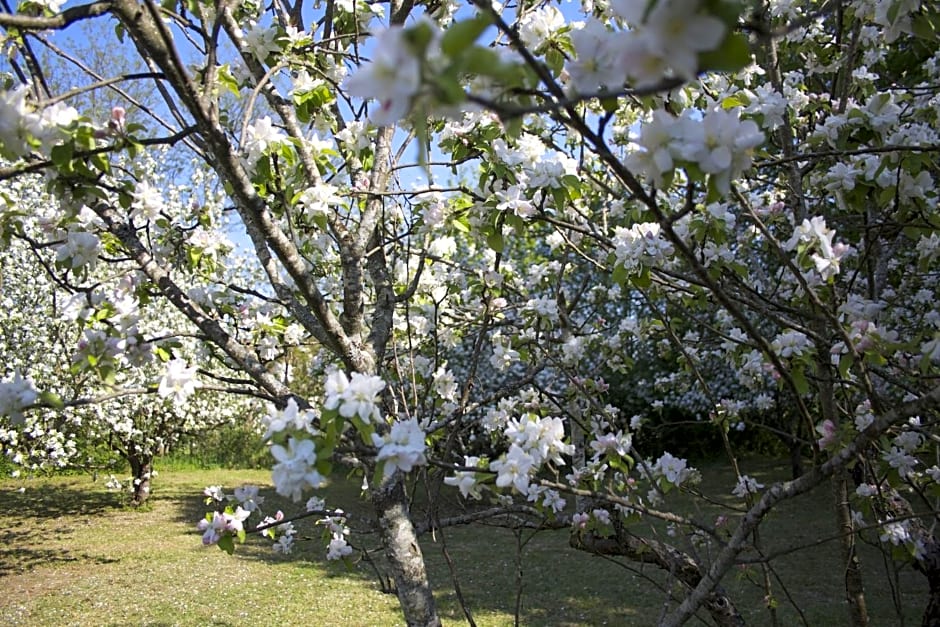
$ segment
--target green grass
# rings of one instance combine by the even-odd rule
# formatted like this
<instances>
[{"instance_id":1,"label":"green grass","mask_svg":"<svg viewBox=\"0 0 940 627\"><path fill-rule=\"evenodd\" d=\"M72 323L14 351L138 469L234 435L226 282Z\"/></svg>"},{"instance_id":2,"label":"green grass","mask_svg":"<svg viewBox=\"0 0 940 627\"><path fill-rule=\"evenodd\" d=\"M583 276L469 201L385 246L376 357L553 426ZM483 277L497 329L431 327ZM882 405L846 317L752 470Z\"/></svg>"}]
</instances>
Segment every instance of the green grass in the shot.
<instances>
[{"instance_id":1,"label":"green grass","mask_svg":"<svg viewBox=\"0 0 940 627\"><path fill-rule=\"evenodd\" d=\"M221 484L230 489L247 481L265 486L266 505L285 506L271 491L269 473L262 471L182 470L161 473L155 480L152 504L139 512L123 506L120 496L82 476L0 482L0 625L232 625L285 624L381 626L403 624L394 595L383 594L371 568L361 562L350 570L324 559L324 546L317 540L306 542L291 556L277 556L259 539L251 539L230 557L214 547L203 547L193 525L205 512L200 495L204 485ZM524 625L654 625L663 609L665 575L655 568L627 562L620 564L569 549L566 531L541 532L530 538L524 533L521 618ZM445 624L464 623L442 550L445 546L457 568L461 589L478 625L512 625L516 599L516 534L504 528L476 526L449 529L421 539ZM836 544L831 542L785 556L774 563L776 570L811 625L845 624ZM768 521L762 537L769 550L834 535L826 487L780 509ZM898 625L879 553L864 545L862 553L873 625ZM724 583L749 624L770 625L761 589L742 571ZM329 504L347 509L353 530L368 529L368 509L357 500L358 482L338 482L324 492ZM917 624L926 600L926 580L909 569L901 572L902 603L908 623ZM705 468L706 482L727 492L734 482L727 469ZM776 584L781 625L798 625L799 618ZM743 469L765 483L780 477L783 470L762 463ZM375 538L365 533L352 536L359 545L377 548ZM311 523L300 525L301 535L318 536ZM677 495L679 507L692 507Z\"/></svg>"}]
</instances>

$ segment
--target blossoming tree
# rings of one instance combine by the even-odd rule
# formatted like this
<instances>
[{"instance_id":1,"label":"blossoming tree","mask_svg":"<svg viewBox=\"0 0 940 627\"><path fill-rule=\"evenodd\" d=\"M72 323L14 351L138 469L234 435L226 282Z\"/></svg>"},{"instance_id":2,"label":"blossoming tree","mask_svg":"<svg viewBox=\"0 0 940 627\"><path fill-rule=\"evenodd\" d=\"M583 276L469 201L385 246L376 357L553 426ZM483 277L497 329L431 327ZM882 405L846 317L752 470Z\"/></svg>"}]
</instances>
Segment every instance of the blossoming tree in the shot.
<instances>
[{"instance_id":1,"label":"blossoming tree","mask_svg":"<svg viewBox=\"0 0 940 627\"><path fill-rule=\"evenodd\" d=\"M615 0L562 8L553 2L277 2L170 3L103 0L74 6L28 1L0 20L15 51L8 88L0 94L2 180L41 171L57 205L50 223L72 269L111 255L128 259L139 269L136 299L164 299L195 326L195 339L271 405L266 419L276 490L299 501L326 481L338 459L362 469L405 618L415 626L439 623L403 481L418 468L435 491L451 485L466 499L493 498L496 505L459 518L429 517L431 528L509 512L570 529L575 548L651 562L674 574L683 588L662 623L682 624L702 608L720 625L741 624L741 615L720 583L746 550L764 551L760 524L775 506L830 482L851 623L868 624L856 541L868 532L928 576L933 619L940 617L940 549L929 529L940 470L933 462L940 353L936 260L940 250L935 189L940 66L937 8L911 0L733 3L720 0ZM720 433L738 480L728 490L741 504L722 525L669 512L669 492L691 489L699 475L683 458L633 445L645 415L626 416L605 401L604 375L614 370L628 381L641 356L665 365L660 384L695 388L696 402ZM142 56L151 72L93 80L77 90L105 89L129 80L150 80L165 100L162 110L138 110L118 99L111 120L84 120L66 105L69 95L48 93L33 44L87 19L114 19L116 37ZM222 279L230 258L213 252L217 222L196 189L179 191L190 211L165 211L160 191L136 167L143 154L161 144L190 149L222 184L264 286ZM781 428L764 414L782 405L790 408L784 434L812 454L812 466L794 481L765 486L740 471L727 429L738 424ZM231 549L258 500L244 488L199 525L205 541ZM0 409L16 417L36 406L39 387L12 371L0 388ZM647 516L668 521L713 551L697 552L638 532ZM283 357L303 344L313 357L304 365L323 377L322 394L307 394ZM325 516L332 558L349 554L342 516L315 500L308 508ZM194 373L172 362L158 388L183 404ZM275 517L262 525L287 550L294 527ZM6 209L5 229L21 229L15 208ZM243 308L259 308L266 316L245 319ZM117 324L108 330L119 343L127 333ZM209 501L229 500L215 487ZM766 576L768 600L778 594Z\"/></svg>"},{"instance_id":2,"label":"blossoming tree","mask_svg":"<svg viewBox=\"0 0 940 627\"><path fill-rule=\"evenodd\" d=\"M4 235L5 250L0 265L5 316L0 324L0 353L13 377L4 383L4 408L13 420L0 431L5 454L28 473L61 468L83 468L96 472L110 470L108 460L124 460L132 471L128 487L134 503L141 504L149 497L155 455L170 451L182 438L252 416L244 395L220 394L219 385L209 385L197 395L196 366L214 374L222 372L208 359L199 357L198 344L188 339L193 330L189 322L160 299L142 303L133 292L141 287L135 266L108 254L98 258L100 239L96 234L55 229L55 203L41 192L41 181L29 176L5 187L5 198L13 209L4 216L10 221ZM221 387L227 392L239 390L234 384ZM109 484L121 488L121 482L112 476ZM33 406L32 411L18 411L24 406Z\"/></svg>"}]
</instances>

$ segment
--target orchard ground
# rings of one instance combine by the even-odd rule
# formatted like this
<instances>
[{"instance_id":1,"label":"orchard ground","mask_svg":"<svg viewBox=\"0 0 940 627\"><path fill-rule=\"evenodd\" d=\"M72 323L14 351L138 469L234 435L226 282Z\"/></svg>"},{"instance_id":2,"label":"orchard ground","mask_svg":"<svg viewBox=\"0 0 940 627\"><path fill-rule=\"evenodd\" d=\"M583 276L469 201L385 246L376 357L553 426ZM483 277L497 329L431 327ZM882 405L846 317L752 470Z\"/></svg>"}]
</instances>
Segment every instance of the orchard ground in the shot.
<instances>
[{"instance_id":1,"label":"orchard ground","mask_svg":"<svg viewBox=\"0 0 940 627\"><path fill-rule=\"evenodd\" d=\"M199 494L205 485L220 484L229 490L249 481L262 486L266 511L297 511L274 494L267 471L189 470L162 471L155 482L152 503L141 511L125 506L121 495L105 490L104 481L81 475L2 481L0 489L0 625L216 624L221 625L291 624L380 626L403 624L396 596L382 593L374 568L364 560L348 568L325 560L325 548L311 519L297 524L301 536L314 538L298 544L290 556L277 555L260 538L252 538L230 557L215 547L203 547L194 523L207 511ZM521 625L654 625L661 614L668 577L656 568L596 557L568 548L568 531L515 531L478 524L421 536L445 624L465 624L444 553L453 560L464 597L478 625L512 625L519 586L516 548L522 543ZM795 551L773 562L780 625L843 624L842 577L836 570L838 545L834 540ZM918 625L926 600L926 579L906 567L895 580L878 551L863 545L861 552L873 625L897 624L891 589L897 590L907 622ZM776 510L762 532L770 551L834 536L828 485ZM749 625L771 624L763 599L759 568L741 569L725 584ZM358 499L359 481L336 481L322 492L330 506L349 511L354 545L377 548L375 537L355 532L366 529L367 506ZM785 466L761 459L745 464L743 470L764 483L785 479ZM731 472L718 466L703 467L704 486L729 493L735 482ZM804 612L801 619L786 595ZM374 566L384 568L377 551ZM684 497L672 495L681 509ZM420 504L414 514L420 524Z\"/></svg>"}]
</instances>

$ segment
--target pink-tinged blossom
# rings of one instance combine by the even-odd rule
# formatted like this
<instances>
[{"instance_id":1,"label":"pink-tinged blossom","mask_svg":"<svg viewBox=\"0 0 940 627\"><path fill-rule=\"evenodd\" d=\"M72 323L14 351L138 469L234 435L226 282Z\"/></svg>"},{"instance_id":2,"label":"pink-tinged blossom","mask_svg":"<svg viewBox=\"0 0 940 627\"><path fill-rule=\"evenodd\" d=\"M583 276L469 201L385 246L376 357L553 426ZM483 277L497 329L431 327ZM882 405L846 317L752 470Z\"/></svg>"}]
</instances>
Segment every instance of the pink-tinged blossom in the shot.
<instances>
[{"instance_id":1,"label":"pink-tinged blossom","mask_svg":"<svg viewBox=\"0 0 940 627\"><path fill-rule=\"evenodd\" d=\"M200 384L196 378L197 366L189 367L185 360L177 358L167 363L164 375L160 381L157 392L160 397L165 398L171 397L176 404L182 404L192 395Z\"/></svg>"},{"instance_id":2,"label":"pink-tinged blossom","mask_svg":"<svg viewBox=\"0 0 940 627\"><path fill-rule=\"evenodd\" d=\"M417 466L426 464L425 451L425 434L415 418L404 421L396 421L387 433L382 436L372 433L373 444L379 449L376 458L376 462L384 462L384 473L386 477L390 476L398 469L407 473Z\"/></svg>"},{"instance_id":3,"label":"pink-tinged blossom","mask_svg":"<svg viewBox=\"0 0 940 627\"><path fill-rule=\"evenodd\" d=\"M612 455L620 457L627 456L632 446L632 436L619 431L615 434L609 433L597 436L589 445L594 451L593 459L597 460L604 455Z\"/></svg>"},{"instance_id":4,"label":"pink-tinged blossom","mask_svg":"<svg viewBox=\"0 0 940 627\"><path fill-rule=\"evenodd\" d=\"M345 88L351 96L379 100L380 108L371 110L370 119L376 126L389 126L407 115L410 109L412 100L419 90L421 82L421 63L412 50L407 38L406 30L400 26L393 26L375 36L371 62L363 66L345 81Z\"/></svg>"},{"instance_id":5,"label":"pink-tinged blossom","mask_svg":"<svg viewBox=\"0 0 940 627\"><path fill-rule=\"evenodd\" d=\"M199 521L196 528L203 533L202 541L204 545L209 545L217 543L222 536L228 534L237 535L244 532L243 521L249 517L250 513L238 506L234 512L222 512L216 511L212 513L210 518L205 518Z\"/></svg>"},{"instance_id":6,"label":"pink-tinged blossom","mask_svg":"<svg viewBox=\"0 0 940 627\"><path fill-rule=\"evenodd\" d=\"M126 122L126 110L122 107L116 106L112 108L110 119L108 123L110 128L116 131L123 132Z\"/></svg>"},{"instance_id":7,"label":"pink-tinged blossom","mask_svg":"<svg viewBox=\"0 0 940 627\"><path fill-rule=\"evenodd\" d=\"M832 420L827 419L815 427L816 432L821 436L817 441L819 448L823 449L827 448L838 441L837 434L837 429Z\"/></svg>"},{"instance_id":8,"label":"pink-tinged blossom","mask_svg":"<svg viewBox=\"0 0 940 627\"><path fill-rule=\"evenodd\" d=\"M221 512L213 512L210 520L204 519L200 520L197 525L197 529L203 532L202 541L204 545L210 545L218 542L225 530L228 524L225 515Z\"/></svg>"},{"instance_id":9,"label":"pink-tinged blossom","mask_svg":"<svg viewBox=\"0 0 940 627\"><path fill-rule=\"evenodd\" d=\"M587 525L590 520L590 514L583 512L579 512L572 515L572 526L578 529L586 529Z\"/></svg>"}]
</instances>

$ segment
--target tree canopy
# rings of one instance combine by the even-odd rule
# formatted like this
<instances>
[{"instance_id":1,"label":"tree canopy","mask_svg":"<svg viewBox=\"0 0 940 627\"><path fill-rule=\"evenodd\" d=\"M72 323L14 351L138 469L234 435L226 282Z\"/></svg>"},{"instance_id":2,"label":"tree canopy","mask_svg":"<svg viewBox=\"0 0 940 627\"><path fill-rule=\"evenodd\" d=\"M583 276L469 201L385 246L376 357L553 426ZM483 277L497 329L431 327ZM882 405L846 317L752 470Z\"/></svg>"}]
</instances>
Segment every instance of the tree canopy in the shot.
<instances>
[{"instance_id":1,"label":"tree canopy","mask_svg":"<svg viewBox=\"0 0 940 627\"><path fill-rule=\"evenodd\" d=\"M487 517L569 529L574 548L653 563L676 575L683 588L662 623L680 625L701 610L719 625L741 624L741 615L719 584L749 550L762 554L761 522L778 504L830 482L851 623L868 624L856 542L866 533L926 575L932 595L925 619L940 620L940 550L932 532L940 470L935 462L940 328L937 303L939 12L918 0L836 1L612 0L580 3L393 1L167 3L103 0L86 4L27 1L1 16L10 69L0 99L0 180L5 181L0 231L80 305L56 349L71 362L68 386L7 344L0 403L10 434L33 412L60 412L88 399L86 385L113 395L156 394L174 422L212 392L259 399L269 405L264 421L277 492L303 501L343 463L362 473L407 623L440 624L404 486L409 475L427 485L430 529ZM643 438L667 411L710 424L738 478L730 527L670 511L675 490L713 500L695 489L699 474L688 460ZM89 19L108 24L111 50L138 56L146 71L87 75L87 81L55 92L37 47L82 67L59 37ZM766 486L738 470L735 432L740 429L778 434L794 454L794 481ZM211 489L203 539L231 551L243 534L257 494L247 487L230 499ZM307 508L325 521L331 558L350 555L343 515L314 499ZM473 507L468 516L449 518L436 509L434 496L455 488ZM109 95L111 114L79 112L69 101L91 91ZM683 531L674 543L643 534L649 516ZM274 518L263 525L285 551L294 539ZM128 86L142 83L160 97L156 104L134 98ZM129 414L148 425L159 419L143 403ZM29 288L11 290L14 308L28 307ZM28 315L4 332L18 333L32 326ZM40 206L19 199L44 193ZM778 594L767 575L768 600Z\"/></svg>"}]
</instances>

